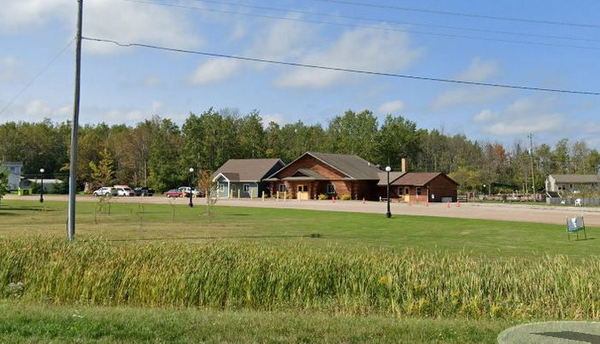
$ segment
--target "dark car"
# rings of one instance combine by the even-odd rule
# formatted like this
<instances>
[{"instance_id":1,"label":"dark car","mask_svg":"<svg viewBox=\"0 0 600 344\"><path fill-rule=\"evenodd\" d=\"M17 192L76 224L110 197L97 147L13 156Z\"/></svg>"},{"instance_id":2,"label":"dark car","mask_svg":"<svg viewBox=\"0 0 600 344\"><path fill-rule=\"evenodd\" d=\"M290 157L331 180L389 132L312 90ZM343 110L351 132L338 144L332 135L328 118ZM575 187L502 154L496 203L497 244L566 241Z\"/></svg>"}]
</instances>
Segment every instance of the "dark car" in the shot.
<instances>
[{"instance_id":1,"label":"dark car","mask_svg":"<svg viewBox=\"0 0 600 344\"><path fill-rule=\"evenodd\" d=\"M156 191L147 187L136 187L135 189L134 187L135 196L143 196L141 197L153 196L155 192Z\"/></svg>"},{"instance_id":2,"label":"dark car","mask_svg":"<svg viewBox=\"0 0 600 344\"><path fill-rule=\"evenodd\" d=\"M175 198L182 197L184 193L177 189L172 189L168 191L163 194L168 198Z\"/></svg>"}]
</instances>

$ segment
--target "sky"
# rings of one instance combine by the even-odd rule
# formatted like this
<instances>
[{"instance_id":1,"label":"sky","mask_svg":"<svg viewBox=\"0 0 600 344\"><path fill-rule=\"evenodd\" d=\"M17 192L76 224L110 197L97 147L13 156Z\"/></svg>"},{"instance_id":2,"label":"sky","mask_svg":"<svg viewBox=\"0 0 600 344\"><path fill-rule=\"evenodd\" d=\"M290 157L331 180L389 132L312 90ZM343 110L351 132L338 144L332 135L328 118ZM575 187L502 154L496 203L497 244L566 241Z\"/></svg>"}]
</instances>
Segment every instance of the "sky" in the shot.
<instances>
[{"instance_id":1,"label":"sky","mask_svg":"<svg viewBox=\"0 0 600 344\"><path fill-rule=\"evenodd\" d=\"M124 43L142 43L181 49L400 74L559 89L599 92L600 25L600 3L596 0L529 0L477 1L341 0L84 0L83 36L115 40ZM243 114L258 109L265 121L287 122L326 123L346 110L371 110L382 122L386 114L403 115L422 128L442 130L446 134L463 134L475 140L506 143L526 142L528 133L533 133L536 143L554 143L560 138L586 141L590 147L600 148L600 96L542 92L463 85L380 76L363 75L266 64L139 48L125 48L105 43L83 41L80 123L134 124L157 114L181 124L190 112L200 113L210 108L236 110ZM0 110L12 101L0 116L0 123L10 121L69 120L72 111L74 74L74 38L76 0L0 0ZM485 16L527 19L522 21L492 19ZM439 12L466 13L478 16L450 15ZM352 2L373 4L377 6L358 6ZM538 21L560 22L565 25L542 23ZM434 12L406 10L426 9Z\"/></svg>"}]
</instances>

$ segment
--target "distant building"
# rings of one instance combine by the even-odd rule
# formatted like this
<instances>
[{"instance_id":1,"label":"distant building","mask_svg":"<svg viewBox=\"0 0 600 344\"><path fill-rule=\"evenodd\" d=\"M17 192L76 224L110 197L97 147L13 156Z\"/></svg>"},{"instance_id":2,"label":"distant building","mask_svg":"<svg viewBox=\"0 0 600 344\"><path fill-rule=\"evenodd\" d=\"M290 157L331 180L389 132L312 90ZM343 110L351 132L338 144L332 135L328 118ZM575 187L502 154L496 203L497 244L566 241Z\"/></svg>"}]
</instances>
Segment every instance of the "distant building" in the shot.
<instances>
[{"instance_id":1,"label":"distant building","mask_svg":"<svg viewBox=\"0 0 600 344\"><path fill-rule=\"evenodd\" d=\"M600 188L600 175L588 175L566 174L557 174L553 175L549 175L546 179L545 186L547 192L556 193L564 195L565 194L578 193L591 188Z\"/></svg>"},{"instance_id":2,"label":"distant building","mask_svg":"<svg viewBox=\"0 0 600 344\"><path fill-rule=\"evenodd\" d=\"M9 172L8 183L8 187L9 191L18 190L20 185L21 179L21 174L23 163L21 162L1 162L0 168L7 170Z\"/></svg>"},{"instance_id":3,"label":"distant building","mask_svg":"<svg viewBox=\"0 0 600 344\"><path fill-rule=\"evenodd\" d=\"M213 181L217 187L217 194L219 198L240 197L246 198L257 197L261 197L263 192L267 191L267 183L263 182L266 177L283 167L284 163L279 159L230 159L223 165L212 175Z\"/></svg>"},{"instance_id":4,"label":"distant building","mask_svg":"<svg viewBox=\"0 0 600 344\"><path fill-rule=\"evenodd\" d=\"M348 195L354 199L377 199L377 185L381 171L374 165L356 155L307 152L267 178L266 181L270 182L270 194L284 193L293 198L306 200L315 199L321 194L336 196Z\"/></svg>"}]
</instances>

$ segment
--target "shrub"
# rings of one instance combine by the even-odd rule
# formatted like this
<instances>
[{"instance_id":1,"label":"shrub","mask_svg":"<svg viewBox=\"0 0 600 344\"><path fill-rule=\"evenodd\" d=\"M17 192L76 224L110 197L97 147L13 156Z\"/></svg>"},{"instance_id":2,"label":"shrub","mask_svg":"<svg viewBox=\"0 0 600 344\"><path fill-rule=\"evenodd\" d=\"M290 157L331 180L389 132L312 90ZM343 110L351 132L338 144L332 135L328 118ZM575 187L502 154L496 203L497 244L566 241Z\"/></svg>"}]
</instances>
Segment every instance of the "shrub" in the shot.
<instances>
[{"instance_id":1,"label":"shrub","mask_svg":"<svg viewBox=\"0 0 600 344\"><path fill-rule=\"evenodd\" d=\"M343 194L338 198L341 200L351 200L352 198L350 194Z\"/></svg>"},{"instance_id":2,"label":"shrub","mask_svg":"<svg viewBox=\"0 0 600 344\"><path fill-rule=\"evenodd\" d=\"M319 194L318 197L319 200L325 200L329 199L329 195L325 194Z\"/></svg>"}]
</instances>

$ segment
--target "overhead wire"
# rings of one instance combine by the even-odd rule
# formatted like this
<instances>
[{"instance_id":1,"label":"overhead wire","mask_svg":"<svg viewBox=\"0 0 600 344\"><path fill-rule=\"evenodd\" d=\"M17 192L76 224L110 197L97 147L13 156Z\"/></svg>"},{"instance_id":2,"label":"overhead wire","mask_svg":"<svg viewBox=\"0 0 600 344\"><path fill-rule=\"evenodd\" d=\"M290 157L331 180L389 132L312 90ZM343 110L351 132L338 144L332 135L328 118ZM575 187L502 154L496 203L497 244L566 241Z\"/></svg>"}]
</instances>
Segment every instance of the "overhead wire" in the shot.
<instances>
[{"instance_id":1,"label":"overhead wire","mask_svg":"<svg viewBox=\"0 0 600 344\"><path fill-rule=\"evenodd\" d=\"M478 28L436 24L400 21L378 18L342 15L341 14L327 13L268 6L258 5L252 5L245 3L216 0L187 0L190 1L234 6L253 9L273 11L298 14L322 16L335 18L355 20L381 23L383 22L391 24L429 27L447 29L497 34L553 39L590 42L600 42L600 39L583 38L570 36L565 36L541 34L499 30L494 30Z\"/></svg>"},{"instance_id":2,"label":"overhead wire","mask_svg":"<svg viewBox=\"0 0 600 344\"><path fill-rule=\"evenodd\" d=\"M391 5L345 0L312 0L314 1L327 2L347 5L385 9L390 9L394 10L415 12L453 16L477 18L501 21L524 22L522 23L538 24L553 25L577 27L588 28L600 28L600 25L596 24L567 22L565 21L556 21L540 19L524 18L497 16L472 13L437 10Z\"/></svg>"},{"instance_id":3,"label":"overhead wire","mask_svg":"<svg viewBox=\"0 0 600 344\"><path fill-rule=\"evenodd\" d=\"M403 74L374 71L323 65L302 63L252 57L195 50L184 49L154 45L134 42L122 42L110 39L91 37L82 37L83 40L114 44L121 47L138 47L180 53L192 54L205 56L231 59L269 64L282 65L332 71L343 72L367 75L383 76L399 78L438 82L491 87L558 93L562 93L599 96L600 92L592 91L585 91L565 89L556 89L521 85L479 82L463 80Z\"/></svg>"},{"instance_id":4,"label":"overhead wire","mask_svg":"<svg viewBox=\"0 0 600 344\"><path fill-rule=\"evenodd\" d=\"M76 40L73 38L51 58L47 64L32 78L11 98L5 106L0 109L0 116L19 98L28 88L32 86L34 82L50 68L56 61L72 44Z\"/></svg>"},{"instance_id":5,"label":"overhead wire","mask_svg":"<svg viewBox=\"0 0 600 344\"><path fill-rule=\"evenodd\" d=\"M526 45L536 45L550 47L563 47L579 49L594 50L600 50L600 47L591 46L573 45L558 43L549 43L533 41L519 40L514 40L495 38L489 38L473 36L432 32L422 31L393 27L386 27L370 25L364 25L348 23L337 23L328 21L278 16L268 15L227 10L199 7L161 2L156 2L140 0L121 0L128 2L144 4L196 10L216 13L231 14L269 19L311 23L348 27L353 27L366 28L383 31L393 31L409 33L420 35L438 36L440 37L465 39L508 43Z\"/></svg>"}]
</instances>

